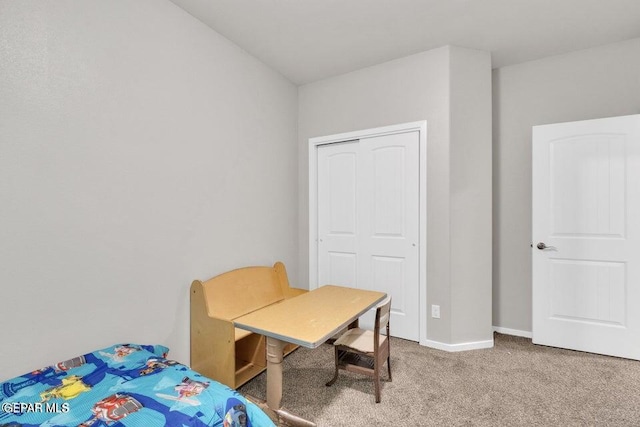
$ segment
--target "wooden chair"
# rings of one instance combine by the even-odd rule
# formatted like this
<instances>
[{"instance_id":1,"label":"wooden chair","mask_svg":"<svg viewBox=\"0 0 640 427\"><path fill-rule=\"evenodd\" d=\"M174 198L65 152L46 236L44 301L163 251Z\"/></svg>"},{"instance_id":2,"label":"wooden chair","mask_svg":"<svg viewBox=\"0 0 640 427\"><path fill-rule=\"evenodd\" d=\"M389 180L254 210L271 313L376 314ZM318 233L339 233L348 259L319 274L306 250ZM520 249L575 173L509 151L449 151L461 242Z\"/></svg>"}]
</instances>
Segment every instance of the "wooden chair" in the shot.
<instances>
[{"instance_id":1,"label":"wooden chair","mask_svg":"<svg viewBox=\"0 0 640 427\"><path fill-rule=\"evenodd\" d=\"M374 381L376 403L380 403L380 371L386 359L388 374L388 381L392 380L390 361L389 318L391 303L391 297L389 296L377 306L374 331L358 328L349 329L334 342L335 356L335 372L333 377L325 386L330 386L337 380L339 368L352 372L361 373L373 377ZM380 334L386 327L386 334Z\"/></svg>"}]
</instances>

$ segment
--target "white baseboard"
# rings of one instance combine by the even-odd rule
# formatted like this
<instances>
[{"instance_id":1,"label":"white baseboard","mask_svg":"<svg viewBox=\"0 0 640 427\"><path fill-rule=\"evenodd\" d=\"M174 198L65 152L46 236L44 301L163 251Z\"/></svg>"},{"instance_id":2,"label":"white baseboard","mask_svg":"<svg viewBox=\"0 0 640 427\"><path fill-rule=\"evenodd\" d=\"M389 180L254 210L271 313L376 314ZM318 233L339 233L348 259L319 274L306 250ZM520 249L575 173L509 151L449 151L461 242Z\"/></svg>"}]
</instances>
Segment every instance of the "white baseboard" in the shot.
<instances>
[{"instance_id":1,"label":"white baseboard","mask_svg":"<svg viewBox=\"0 0 640 427\"><path fill-rule=\"evenodd\" d=\"M494 332L495 332L508 335L516 336L528 338L532 338L532 332L528 331L517 330L513 329L494 326L493 328Z\"/></svg>"},{"instance_id":2,"label":"white baseboard","mask_svg":"<svg viewBox=\"0 0 640 427\"><path fill-rule=\"evenodd\" d=\"M449 352L456 352L472 350L492 348L494 345L493 339L490 340L482 341L451 344L444 343L430 340L426 340L425 345L432 348Z\"/></svg>"},{"instance_id":3,"label":"white baseboard","mask_svg":"<svg viewBox=\"0 0 640 427\"><path fill-rule=\"evenodd\" d=\"M493 339L490 340L482 341L451 344L430 340L426 340L422 345L432 348L449 352L456 352L481 349L491 348L495 345ZM532 332L494 326L492 331L503 334L527 338L532 338Z\"/></svg>"}]
</instances>

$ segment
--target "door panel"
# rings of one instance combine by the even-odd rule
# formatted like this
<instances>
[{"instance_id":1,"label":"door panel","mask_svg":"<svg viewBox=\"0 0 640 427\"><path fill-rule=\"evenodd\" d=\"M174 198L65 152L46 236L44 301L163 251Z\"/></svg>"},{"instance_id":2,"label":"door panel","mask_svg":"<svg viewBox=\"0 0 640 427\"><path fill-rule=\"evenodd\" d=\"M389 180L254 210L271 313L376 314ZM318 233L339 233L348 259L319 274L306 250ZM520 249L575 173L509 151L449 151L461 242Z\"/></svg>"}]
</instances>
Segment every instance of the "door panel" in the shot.
<instances>
[{"instance_id":1,"label":"door panel","mask_svg":"<svg viewBox=\"0 0 640 427\"><path fill-rule=\"evenodd\" d=\"M406 318L411 315L411 307L408 307L407 294L412 292L406 292L403 286L389 286L389 284L396 283L406 283L405 273L407 269L405 258L396 257L372 256L373 275L372 286L372 290L376 290L384 292L391 295L394 315L394 326L397 329L395 322L401 316L403 323L407 321ZM408 301L410 306L412 301Z\"/></svg>"},{"instance_id":2,"label":"door panel","mask_svg":"<svg viewBox=\"0 0 640 427\"><path fill-rule=\"evenodd\" d=\"M372 163L367 171L371 176L365 178L373 179L372 193L373 199L373 226L372 235L380 238L397 237L402 238L405 234L405 193L404 189L405 179L404 175L406 147L402 146L381 146L372 148L370 154Z\"/></svg>"},{"instance_id":3,"label":"door panel","mask_svg":"<svg viewBox=\"0 0 640 427\"><path fill-rule=\"evenodd\" d=\"M326 162L327 166L326 171L328 188L327 188L329 216L328 233L333 236L343 235L353 237L356 233L356 218L357 214L356 207L356 175L357 171L356 164L356 152L347 152L327 153L328 155Z\"/></svg>"},{"instance_id":4,"label":"door panel","mask_svg":"<svg viewBox=\"0 0 640 427\"><path fill-rule=\"evenodd\" d=\"M624 195L626 190L625 175L625 139L620 135L601 134L562 138L550 142L551 168L551 198L552 230L555 235L576 236L613 236L624 237L625 205Z\"/></svg>"},{"instance_id":5,"label":"door panel","mask_svg":"<svg viewBox=\"0 0 640 427\"><path fill-rule=\"evenodd\" d=\"M319 284L333 284L382 291L392 296L391 331L393 336L419 341L419 286L418 239L419 207L419 132L415 131L320 146L318 150L318 272ZM372 311L360 319L363 327L373 327L374 316Z\"/></svg>"},{"instance_id":6,"label":"door panel","mask_svg":"<svg viewBox=\"0 0 640 427\"><path fill-rule=\"evenodd\" d=\"M326 284L342 284L346 286L357 287L358 282L357 273L357 228L358 224L357 217L357 177L358 141L352 141L343 143L321 146L318 150L318 201L319 257L318 261L319 283Z\"/></svg>"},{"instance_id":7,"label":"door panel","mask_svg":"<svg viewBox=\"0 0 640 427\"><path fill-rule=\"evenodd\" d=\"M534 127L533 134L533 320L533 343L636 359L640 360L640 311L636 309L640 303L640 115ZM540 241L548 246L542 250L536 247Z\"/></svg>"},{"instance_id":8,"label":"door panel","mask_svg":"<svg viewBox=\"0 0 640 427\"><path fill-rule=\"evenodd\" d=\"M328 253L328 264L325 278L327 280L322 283L330 284L344 284L342 285L357 288L357 256L353 253L342 253L333 251Z\"/></svg>"},{"instance_id":9,"label":"door panel","mask_svg":"<svg viewBox=\"0 0 640 427\"><path fill-rule=\"evenodd\" d=\"M402 133L362 139L360 163L362 182L361 209L359 235L360 252L359 273L361 278L367 277L376 288L392 296L391 319L392 335L418 342L419 336L418 236L419 136L418 132ZM373 326L373 315L363 318L363 325Z\"/></svg>"},{"instance_id":10,"label":"door panel","mask_svg":"<svg viewBox=\"0 0 640 427\"><path fill-rule=\"evenodd\" d=\"M562 260L550 260L551 296L550 316L554 319L561 319L597 323L605 325L625 325L626 309L625 304L625 285L626 281L624 263Z\"/></svg>"}]
</instances>

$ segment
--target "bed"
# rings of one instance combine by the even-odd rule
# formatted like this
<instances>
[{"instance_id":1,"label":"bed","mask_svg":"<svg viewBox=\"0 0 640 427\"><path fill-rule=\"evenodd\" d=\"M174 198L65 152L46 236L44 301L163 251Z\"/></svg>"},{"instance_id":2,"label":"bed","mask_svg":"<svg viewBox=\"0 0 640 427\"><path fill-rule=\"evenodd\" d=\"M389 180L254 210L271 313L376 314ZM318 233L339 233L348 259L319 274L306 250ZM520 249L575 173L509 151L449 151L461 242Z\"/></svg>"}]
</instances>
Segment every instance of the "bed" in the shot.
<instances>
[{"instance_id":1,"label":"bed","mask_svg":"<svg viewBox=\"0 0 640 427\"><path fill-rule=\"evenodd\" d=\"M0 384L0 426L77 426L142 427L165 426L251 426L258 427L274 425L270 418L254 404L232 389L204 376L177 362L166 358L168 347L154 345L118 344L37 370Z\"/></svg>"}]
</instances>

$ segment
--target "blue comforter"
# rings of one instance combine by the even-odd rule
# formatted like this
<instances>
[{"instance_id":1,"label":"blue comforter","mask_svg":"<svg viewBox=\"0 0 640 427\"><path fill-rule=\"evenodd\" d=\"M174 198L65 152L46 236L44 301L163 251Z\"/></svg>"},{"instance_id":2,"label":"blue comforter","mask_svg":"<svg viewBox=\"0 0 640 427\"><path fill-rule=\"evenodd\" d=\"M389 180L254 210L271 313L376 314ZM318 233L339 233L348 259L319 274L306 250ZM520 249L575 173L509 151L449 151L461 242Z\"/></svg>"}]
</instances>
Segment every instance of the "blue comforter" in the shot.
<instances>
[{"instance_id":1,"label":"blue comforter","mask_svg":"<svg viewBox=\"0 0 640 427\"><path fill-rule=\"evenodd\" d=\"M274 426L273 422L260 409L237 392L174 361L165 358L168 348L161 346L145 346L130 344L120 344L87 354L35 371L0 384L0 426L98 426L121 427L186 426Z\"/></svg>"}]
</instances>

